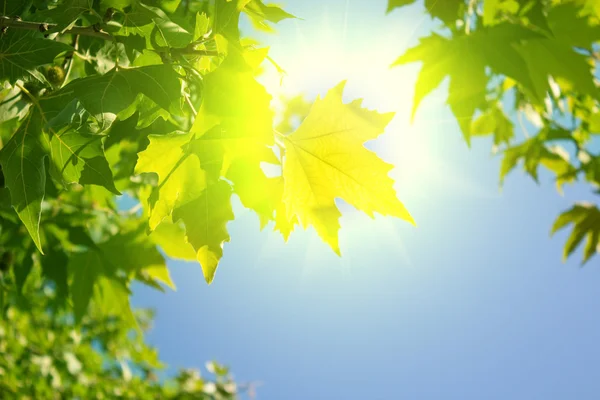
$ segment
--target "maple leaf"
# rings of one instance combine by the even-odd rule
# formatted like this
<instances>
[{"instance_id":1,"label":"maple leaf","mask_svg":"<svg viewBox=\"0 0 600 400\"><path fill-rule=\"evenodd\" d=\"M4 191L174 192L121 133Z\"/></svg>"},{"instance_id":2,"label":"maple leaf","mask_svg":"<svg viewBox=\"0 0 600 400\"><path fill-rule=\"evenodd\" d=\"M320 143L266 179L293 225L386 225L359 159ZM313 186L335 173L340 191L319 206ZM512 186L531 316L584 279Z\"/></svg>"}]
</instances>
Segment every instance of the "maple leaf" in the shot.
<instances>
[{"instance_id":1,"label":"maple leaf","mask_svg":"<svg viewBox=\"0 0 600 400\"><path fill-rule=\"evenodd\" d=\"M591 257L597 253L600 236L600 211L595 205L584 203L580 203L575 205L570 209L562 213L556 220L552 228L551 235L569 225L573 224L573 229L565 245L563 255L563 260L567 259L587 236L586 246L585 244L582 264L585 264Z\"/></svg>"},{"instance_id":2,"label":"maple leaf","mask_svg":"<svg viewBox=\"0 0 600 400\"><path fill-rule=\"evenodd\" d=\"M347 104L342 103L344 81L327 93L324 98L317 98L310 112L298 129L290 135L282 136L286 151L283 167L284 188L283 200L286 204L288 220L295 215L304 227L312 225L324 241L328 243L336 253L340 254L338 238L340 212L335 204L335 199L340 198L372 217L375 212L385 215L396 216L414 224L413 218L398 199L393 188L393 181L388 175L392 167L363 146L364 142L377 138L382 132L393 116L393 113L382 114L361 107L361 99Z\"/></svg>"},{"instance_id":3,"label":"maple leaf","mask_svg":"<svg viewBox=\"0 0 600 400\"><path fill-rule=\"evenodd\" d=\"M42 74L35 69L40 66L52 63L55 57L61 53L72 50L72 46L56 41L37 38L30 34L19 34L10 30L4 33L0 41L0 81L8 80L13 81L30 76L43 82L44 80Z\"/></svg>"}]
</instances>

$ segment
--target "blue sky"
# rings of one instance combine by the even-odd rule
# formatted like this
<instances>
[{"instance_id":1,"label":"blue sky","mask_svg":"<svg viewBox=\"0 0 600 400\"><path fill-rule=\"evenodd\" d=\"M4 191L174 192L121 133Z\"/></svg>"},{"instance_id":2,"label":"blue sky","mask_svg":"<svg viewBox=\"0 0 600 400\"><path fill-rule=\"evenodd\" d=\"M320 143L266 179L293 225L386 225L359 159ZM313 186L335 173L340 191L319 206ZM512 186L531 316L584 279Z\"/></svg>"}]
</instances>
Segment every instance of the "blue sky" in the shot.
<instances>
[{"instance_id":1,"label":"blue sky","mask_svg":"<svg viewBox=\"0 0 600 400\"><path fill-rule=\"evenodd\" d=\"M557 193L549 175L542 173L539 186L518 170L512 173L501 191L498 182L499 158L491 155L489 140L479 140L468 150L445 103L445 86L424 101L413 124L409 124L412 92L418 65L389 70L388 64L432 27L419 5L385 16L386 2L370 0L287 1L286 9L304 19L279 23L279 35L260 36L271 48L270 55L288 71L283 87L277 87L278 77L268 72L263 81L272 92L304 92L311 98L348 78L347 98L364 97L366 106L398 113L381 139L369 146L397 167L392 173L399 196L417 221L416 229L403 221L378 217L374 220L344 205L340 241L343 256L339 259L311 230L295 232L287 245L269 227L260 233L257 218L237 204L235 221L228 226L233 240L225 246L225 255L212 286L205 285L199 265L174 261L169 263L178 291L162 294L138 285L132 302L136 305L157 309L156 325L146 338L160 349L161 358L173 368L199 366L211 358L228 364L240 382L260 382L257 399L598 399L600 395L600 324L598 314L600 303L598 256L580 269L580 252L563 264L561 251L567 232L548 236L554 218L575 201L595 199L585 186L567 186L564 196Z\"/></svg>"}]
</instances>

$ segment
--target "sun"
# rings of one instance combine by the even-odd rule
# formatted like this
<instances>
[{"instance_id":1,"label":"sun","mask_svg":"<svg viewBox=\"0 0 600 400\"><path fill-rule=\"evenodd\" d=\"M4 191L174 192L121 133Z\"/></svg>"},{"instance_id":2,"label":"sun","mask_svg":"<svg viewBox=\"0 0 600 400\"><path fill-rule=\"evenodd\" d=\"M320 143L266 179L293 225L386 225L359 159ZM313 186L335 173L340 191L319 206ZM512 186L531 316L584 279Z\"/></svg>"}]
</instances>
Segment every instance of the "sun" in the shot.
<instances>
[{"instance_id":1,"label":"sun","mask_svg":"<svg viewBox=\"0 0 600 400\"><path fill-rule=\"evenodd\" d=\"M309 101L322 95L342 81L347 81L343 97L348 101L362 97L364 107L383 112L394 112L395 116L381 137L365 145L395 167L389 174L396 181L395 188L399 198L419 223L419 215L425 214L428 207L434 207L442 189L448 191L458 186L488 196L482 189L471 183L452 165L447 164L434 149L440 149L439 124L451 131L456 128L454 119L444 117L445 89L431 96L421 105L417 119L411 120L414 89L420 66L416 65L399 68L390 67L397 57L416 43L424 21L423 16L410 19L409 23L402 23L373 12L373 6L357 10L348 0L346 10L312 10L316 15L303 16L305 20L294 20L281 25L279 34L264 37L264 41L270 48L269 55L285 72L284 76L266 60L263 73L258 79L273 97L273 107L277 110L281 105L280 98L304 94ZM394 221L378 218L374 222L349 206L344 208L340 241L342 249L363 248L365 241L364 231L370 232L374 247L390 241L399 245L406 230ZM309 246L307 241L303 252L307 252L309 247L315 249L323 256L328 250L324 245ZM369 25L378 29L367 29L356 24ZM409 264L407 254L398 255ZM327 258L329 263L334 263L333 258ZM312 231L315 242L319 240ZM278 237L273 243L281 242Z\"/></svg>"},{"instance_id":2,"label":"sun","mask_svg":"<svg viewBox=\"0 0 600 400\"><path fill-rule=\"evenodd\" d=\"M270 56L285 72L284 76L272 65L265 61L264 73L258 78L273 97L273 105L275 109L281 108L280 97L304 94L310 101L343 81L347 81L344 96L348 101L362 97L364 106L382 112L395 112L394 118L380 139L367 145L395 167L391 177L403 179L402 188L398 188L399 192L415 191L422 192L424 187L415 188L423 174L434 173L435 161L427 156L426 141L415 132L416 127L410 120L414 89L419 65L400 68L389 67L401 53L415 42L424 20L423 16L410 19L410 23L399 23L391 18L382 16L380 11L373 7L361 8L347 0L345 10L311 10L317 14L308 16L303 20L292 20L281 26L279 34L264 36L264 40L270 47ZM356 25L375 25L377 29L365 29Z\"/></svg>"},{"instance_id":3,"label":"sun","mask_svg":"<svg viewBox=\"0 0 600 400\"><path fill-rule=\"evenodd\" d=\"M277 35L265 37L270 45L270 56L285 72L284 76L272 66L267 65L264 73L260 80L275 99L282 95L293 95L304 92L309 98L323 93L343 80L347 80L346 95L350 98L363 97L367 106L387 111L405 111L410 109L414 82L414 77L401 74L389 67L405 45L414 35L415 28L407 26L373 30L366 36L348 27L354 14L351 7L347 7L344 13L331 13L325 10L316 18L308 20L293 20L287 23L294 26Z\"/></svg>"}]
</instances>

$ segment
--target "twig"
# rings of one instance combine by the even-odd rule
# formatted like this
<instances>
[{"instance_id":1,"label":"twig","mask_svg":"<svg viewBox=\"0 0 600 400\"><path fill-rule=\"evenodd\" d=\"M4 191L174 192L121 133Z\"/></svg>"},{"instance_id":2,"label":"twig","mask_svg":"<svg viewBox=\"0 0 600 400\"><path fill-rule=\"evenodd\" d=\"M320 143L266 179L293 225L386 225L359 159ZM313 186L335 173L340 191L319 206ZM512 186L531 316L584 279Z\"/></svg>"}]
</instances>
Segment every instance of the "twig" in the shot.
<instances>
[{"instance_id":1,"label":"twig","mask_svg":"<svg viewBox=\"0 0 600 400\"><path fill-rule=\"evenodd\" d=\"M191 101L191 100L188 94L186 93L184 96L185 99L188 105L189 106L194 117L196 117L198 113L197 112L194 106Z\"/></svg>"},{"instance_id":2,"label":"twig","mask_svg":"<svg viewBox=\"0 0 600 400\"><path fill-rule=\"evenodd\" d=\"M200 50L185 48L172 48L171 51L172 53L184 55L189 55L210 56L218 56L221 54L217 51L211 50Z\"/></svg>"},{"instance_id":3,"label":"twig","mask_svg":"<svg viewBox=\"0 0 600 400\"><path fill-rule=\"evenodd\" d=\"M57 27L57 24L52 24L15 20L4 16L0 16L0 30L4 27L35 31L50 31ZM114 41L114 37L106 32L100 31L94 26L87 27L75 26L58 33L59 34L69 34L95 37L110 41ZM173 48L169 49L172 53L184 55L213 56L218 56L221 54L217 51L211 50L200 50L193 47L199 43L193 43L194 46L189 46L185 48Z\"/></svg>"},{"instance_id":4,"label":"twig","mask_svg":"<svg viewBox=\"0 0 600 400\"><path fill-rule=\"evenodd\" d=\"M0 16L0 30L4 27L27 30L44 32L45 31L50 31L56 28L57 24L53 24L15 20L4 16ZM61 34L70 34L88 36L100 38L106 40L113 40L113 37L109 34L102 31L98 31L93 27L85 27L75 26L58 33Z\"/></svg>"}]
</instances>

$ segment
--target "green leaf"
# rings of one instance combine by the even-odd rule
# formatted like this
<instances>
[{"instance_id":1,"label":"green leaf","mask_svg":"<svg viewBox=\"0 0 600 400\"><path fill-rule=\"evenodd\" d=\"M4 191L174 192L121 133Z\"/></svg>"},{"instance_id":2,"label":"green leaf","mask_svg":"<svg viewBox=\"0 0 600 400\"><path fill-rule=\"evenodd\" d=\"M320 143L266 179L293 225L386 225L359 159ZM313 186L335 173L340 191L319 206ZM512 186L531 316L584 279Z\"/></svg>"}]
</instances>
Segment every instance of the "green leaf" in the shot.
<instances>
[{"instance_id":1,"label":"green leaf","mask_svg":"<svg viewBox=\"0 0 600 400\"><path fill-rule=\"evenodd\" d=\"M58 25L53 31L58 32L62 32L73 27L82 15L87 14L95 15L99 21L99 17L93 8L93 0L64 0L60 5L44 13L46 17L47 17Z\"/></svg>"},{"instance_id":2,"label":"green leaf","mask_svg":"<svg viewBox=\"0 0 600 400\"><path fill-rule=\"evenodd\" d=\"M202 13L196 13L195 27L194 32L193 41L197 41L206 35L209 31L210 25L210 21L206 14Z\"/></svg>"},{"instance_id":3,"label":"green leaf","mask_svg":"<svg viewBox=\"0 0 600 400\"><path fill-rule=\"evenodd\" d=\"M192 246L185 240L185 228L177 224L165 222L163 221L150 235L150 239L164 251L169 257L189 261L196 260L196 254Z\"/></svg>"},{"instance_id":4,"label":"green leaf","mask_svg":"<svg viewBox=\"0 0 600 400\"><path fill-rule=\"evenodd\" d=\"M514 136L514 128L513 124L510 120L500 108L499 106L494 106L485 113L479 116L479 118L473 121L471 128L471 136L478 136L492 134L494 135L494 144L499 145L502 143L509 143Z\"/></svg>"},{"instance_id":5,"label":"green leaf","mask_svg":"<svg viewBox=\"0 0 600 400\"><path fill-rule=\"evenodd\" d=\"M231 194L231 188L227 182L219 181L206 187L202 194L199 198L184 205L174 210L173 219L176 223L180 218L185 225L187 241L192 245L196 252L196 257L201 266L206 282L210 284L213 280L219 262L223 254L223 243L229 241L230 237L226 228L227 222L234 218L230 200Z\"/></svg>"},{"instance_id":6,"label":"green leaf","mask_svg":"<svg viewBox=\"0 0 600 400\"><path fill-rule=\"evenodd\" d=\"M514 0L486 0L483 4L483 25L488 26L493 25L501 21L500 15L504 14L515 15L519 10L520 6L518 1Z\"/></svg>"},{"instance_id":7,"label":"green leaf","mask_svg":"<svg viewBox=\"0 0 600 400\"><path fill-rule=\"evenodd\" d=\"M137 68L114 70L104 75L98 76L92 76L75 80L64 88L63 91L71 91L87 111L100 121L101 126L108 126L115 119L117 114L126 109L135 101L138 94L142 93L164 109L177 114L181 112L179 105L181 97L181 86L178 75L169 65L153 65Z\"/></svg>"},{"instance_id":8,"label":"green leaf","mask_svg":"<svg viewBox=\"0 0 600 400\"><path fill-rule=\"evenodd\" d=\"M21 16L23 12L27 10L31 6L31 2L24 0L0 0L0 15L5 16L11 17L16 16Z\"/></svg>"},{"instance_id":9,"label":"green leaf","mask_svg":"<svg viewBox=\"0 0 600 400\"><path fill-rule=\"evenodd\" d=\"M118 32L118 34L123 36L136 35L149 39L149 36L153 28L153 17L155 14L145 6L140 5L138 1L132 1L133 5L123 12L123 18L122 27Z\"/></svg>"},{"instance_id":10,"label":"green leaf","mask_svg":"<svg viewBox=\"0 0 600 400\"><path fill-rule=\"evenodd\" d=\"M31 34L9 29L2 37L0 41L0 81L7 80L12 83L19 79L31 76L40 81L44 81L43 77L35 68L44 65L52 63L59 54L72 50L72 46L56 41L37 38Z\"/></svg>"},{"instance_id":11,"label":"green leaf","mask_svg":"<svg viewBox=\"0 0 600 400\"><path fill-rule=\"evenodd\" d=\"M450 76L448 103L456 117L465 139L469 142L471 123L475 111L486 103L485 97L488 80L486 69L490 66L493 72L508 76L519 82L538 103L543 103L547 81L547 75L533 75L528 62L531 57L526 58L522 51L515 49L522 42L531 43L544 41L539 34L515 25L501 24L485 29L481 29L468 36L458 36L450 39L434 34L421 40L419 45L409 50L396 61L393 66L419 61L424 62L416 83L413 106L413 117L422 99L440 85L446 76ZM545 87L540 89L538 83L545 79Z\"/></svg>"},{"instance_id":12,"label":"green leaf","mask_svg":"<svg viewBox=\"0 0 600 400\"><path fill-rule=\"evenodd\" d=\"M139 153L138 159L135 169L135 174L148 173L155 173L158 177L157 187L152 192L148 200L149 214L149 227L152 232L164 219L170 216L176 207L181 206L201 196L206 186L205 173L201 168L199 159L193 155L189 155L184 152L184 146L188 144L191 138L190 134L173 133L165 136L153 135L149 137L150 143L144 151Z\"/></svg>"},{"instance_id":13,"label":"green leaf","mask_svg":"<svg viewBox=\"0 0 600 400\"><path fill-rule=\"evenodd\" d=\"M408 5L410 5L416 2L416 0L388 0L388 4L387 11L388 13L395 9L395 8L399 8Z\"/></svg>"},{"instance_id":14,"label":"green leaf","mask_svg":"<svg viewBox=\"0 0 600 400\"><path fill-rule=\"evenodd\" d=\"M68 128L53 134L50 140L50 157L52 164L52 169L58 180L67 184L77 182L81 184L92 184L102 186L115 194L120 195L114 184L111 170L105 157L101 140L103 136L84 134L72 129Z\"/></svg>"},{"instance_id":15,"label":"green leaf","mask_svg":"<svg viewBox=\"0 0 600 400\"><path fill-rule=\"evenodd\" d=\"M569 46L555 40L547 39L537 39L513 45L526 62L528 71L533 84L533 89L537 98L542 100L550 89L548 76L552 76L564 87L592 96L598 96L598 91L591 72L591 67L585 56L577 53Z\"/></svg>"},{"instance_id":16,"label":"green leaf","mask_svg":"<svg viewBox=\"0 0 600 400\"><path fill-rule=\"evenodd\" d=\"M46 171L44 160L47 154L46 147L42 134L42 126L40 114L34 110L22 123L18 130L0 152L0 162L6 185L10 192L12 205L27 229L38 249L43 253L41 244L40 233L41 206L45 195Z\"/></svg>"},{"instance_id":17,"label":"green leaf","mask_svg":"<svg viewBox=\"0 0 600 400\"><path fill-rule=\"evenodd\" d=\"M77 253L71 256L69 260L68 269L71 273L73 277L69 289L73 305L74 314L76 322L80 322L86 313L93 294L95 283L105 268L106 261L104 259L102 253L94 249L81 253Z\"/></svg>"},{"instance_id":18,"label":"green leaf","mask_svg":"<svg viewBox=\"0 0 600 400\"><path fill-rule=\"evenodd\" d=\"M135 3L136 3L136 0L102 0L101 3L102 9L105 9L110 7L116 9L120 10L124 10L126 7L130 6Z\"/></svg>"},{"instance_id":19,"label":"green leaf","mask_svg":"<svg viewBox=\"0 0 600 400\"><path fill-rule=\"evenodd\" d=\"M273 122L273 113L270 108L271 97L262 85L257 82L251 68L237 55L230 55L216 70L205 77L202 106L191 130L198 138L191 143L191 149L200 159L204 169L208 171L213 170L218 174L224 175L232 162L239 157L254 160L257 165L262 161L268 161L269 151L268 147L274 145Z\"/></svg>"},{"instance_id":20,"label":"green leaf","mask_svg":"<svg viewBox=\"0 0 600 400\"><path fill-rule=\"evenodd\" d=\"M344 105L342 101L344 81L327 93L324 98L316 100L309 114L295 132L283 137L285 148L285 160L283 166L284 190L283 199L287 206L288 221L294 214L303 226L312 225L325 242L329 244L336 253L340 253L338 242L339 219L340 213L335 203L336 198L342 199L373 218L375 212L401 218L414 224L413 219L397 197L392 180L388 175L392 167L363 146L364 142L377 138L383 132L394 113L383 114L363 108L360 99Z\"/></svg>"},{"instance_id":21,"label":"green leaf","mask_svg":"<svg viewBox=\"0 0 600 400\"><path fill-rule=\"evenodd\" d=\"M31 250L33 249L27 249L21 262L13 264L13 273L15 277L15 282L19 293L23 293L23 287L32 269L33 265L33 260Z\"/></svg>"},{"instance_id":22,"label":"green leaf","mask_svg":"<svg viewBox=\"0 0 600 400\"><path fill-rule=\"evenodd\" d=\"M600 235L600 211L595 205L581 203L564 212L556 219L551 232L552 234L572 224L573 229L565 245L563 258L566 260L581 243L587 236L587 242L584 250L583 265L597 252L598 242Z\"/></svg>"},{"instance_id":23,"label":"green leaf","mask_svg":"<svg viewBox=\"0 0 600 400\"><path fill-rule=\"evenodd\" d=\"M94 304L103 316L117 316L123 319L126 326L138 328L136 319L132 312L129 300L130 292L125 284L119 280L105 277L100 275L94 287Z\"/></svg>"},{"instance_id":24,"label":"green leaf","mask_svg":"<svg viewBox=\"0 0 600 400\"><path fill-rule=\"evenodd\" d=\"M120 274L124 273L129 277L137 277L163 283L170 287L174 288L163 258L152 241L144 233L141 227L133 228L124 225L123 230L108 240L81 253L74 254L69 261L69 270L73 276L70 287L71 297L73 301L76 320L80 322L87 310L93 295L97 296L96 303L107 314L127 316L130 312L127 287L122 281Z\"/></svg>"},{"instance_id":25,"label":"green leaf","mask_svg":"<svg viewBox=\"0 0 600 400\"><path fill-rule=\"evenodd\" d=\"M449 75L450 81L448 103L457 119L465 138L469 142L471 120L477 108L484 104L487 79L485 72L485 60L482 53L474 46L480 44L468 38L447 39L435 34L422 40L417 47L410 49L393 64L394 66L417 61L422 61L423 65L418 77L415 89L412 114L413 119L419 105L423 98L440 85L444 78Z\"/></svg>"},{"instance_id":26,"label":"green leaf","mask_svg":"<svg viewBox=\"0 0 600 400\"><path fill-rule=\"evenodd\" d=\"M160 47L181 48L186 46L192 42L193 38L193 34L187 31L183 28L169 19L169 18L160 8L152 7L139 3L140 11L145 9L154 25L151 33L150 42L155 48Z\"/></svg>"},{"instance_id":27,"label":"green leaf","mask_svg":"<svg viewBox=\"0 0 600 400\"><path fill-rule=\"evenodd\" d=\"M462 14L465 10L465 0L425 0L425 6L432 17L436 17L443 21L446 25L453 26L458 18L462 20Z\"/></svg>"},{"instance_id":28,"label":"green leaf","mask_svg":"<svg viewBox=\"0 0 600 400\"><path fill-rule=\"evenodd\" d=\"M569 163L568 156L565 152L559 151L546 145L548 142L556 140L564 140L571 137L570 133L562 129L554 129L546 127L536 136L529 139L523 143L509 148L505 152L500 171L500 181L503 182L506 175L517 166L518 162L522 160L524 169L537 183L538 179L538 167L541 165L556 174L559 186L563 183L572 180L575 170L573 166Z\"/></svg>"},{"instance_id":29,"label":"green leaf","mask_svg":"<svg viewBox=\"0 0 600 400\"><path fill-rule=\"evenodd\" d=\"M552 33L548 23L545 11L545 5L541 1L537 0L519 0L520 4L520 9L518 13L519 17L525 20L526 24L528 24L534 27L547 34L552 35Z\"/></svg>"},{"instance_id":30,"label":"green leaf","mask_svg":"<svg viewBox=\"0 0 600 400\"><path fill-rule=\"evenodd\" d=\"M68 271L67 267L69 262L69 258L65 252L55 249L49 249L44 256L40 259L43 275L55 283L57 291L57 295L62 299L66 299L69 295L68 284Z\"/></svg>"},{"instance_id":31,"label":"green leaf","mask_svg":"<svg viewBox=\"0 0 600 400\"><path fill-rule=\"evenodd\" d=\"M239 22L240 10L235 1L223 0L215 0L213 26L213 30L215 34L219 34L226 38L227 40L237 44L239 41L240 34L239 29Z\"/></svg>"},{"instance_id":32,"label":"green leaf","mask_svg":"<svg viewBox=\"0 0 600 400\"><path fill-rule=\"evenodd\" d=\"M583 48L592 49L592 45L596 42L600 40L600 26L596 24L592 24L589 19L581 15L581 8L577 6L573 1L568 3L560 4L551 7L548 13L548 22L554 38L558 41L563 42L569 45Z\"/></svg>"},{"instance_id":33,"label":"green leaf","mask_svg":"<svg viewBox=\"0 0 600 400\"><path fill-rule=\"evenodd\" d=\"M242 10L249 16L254 25L263 30L271 31L272 29L268 24L268 22L277 23L285 19L296 18L295 16L287 12L275 5L266 5L260 0L253 0L248 2Z\"/></svg>"},{"instance_id":34,"label":"green leaf","mask_svg":"<svg viewBox=\"0 0 600 400\"><path fill-rule=\"evenodd\" d=\"M26 116L29 110L30 106L26 98L18 87L8 88L0 90L0 124L16 118L21 119Z\"/></svg>"},{"instance_id":35,"label":"green leaf","mask_svg":"<svg viewBox=\"0 0 600 400\"><path fill-rule=\"evenodd\" d=\"M153 241L146 235L142 226L129 231L127 226L119 234L114 236L107 241L98 245L108 263L133 276L138 276L158 281L175 290L175 287L171 279L163 257L157 249Z\"/></svg>"},{"instance_id":36,"label":"green leaf","mask_svg":"<svg viewBox=\"0 0 600 400\"><path fill-rule=\"evenodd\" d=\"M457 19L462 19L459 13L465 9L464 0L425 0L425 6L429 14L433 17L438 18L448 25L453 25ZM388 4L387 11L388 13L397 8L403 7L415 3L417 0L388 0Z\"/></svg>"}]
</instances>

